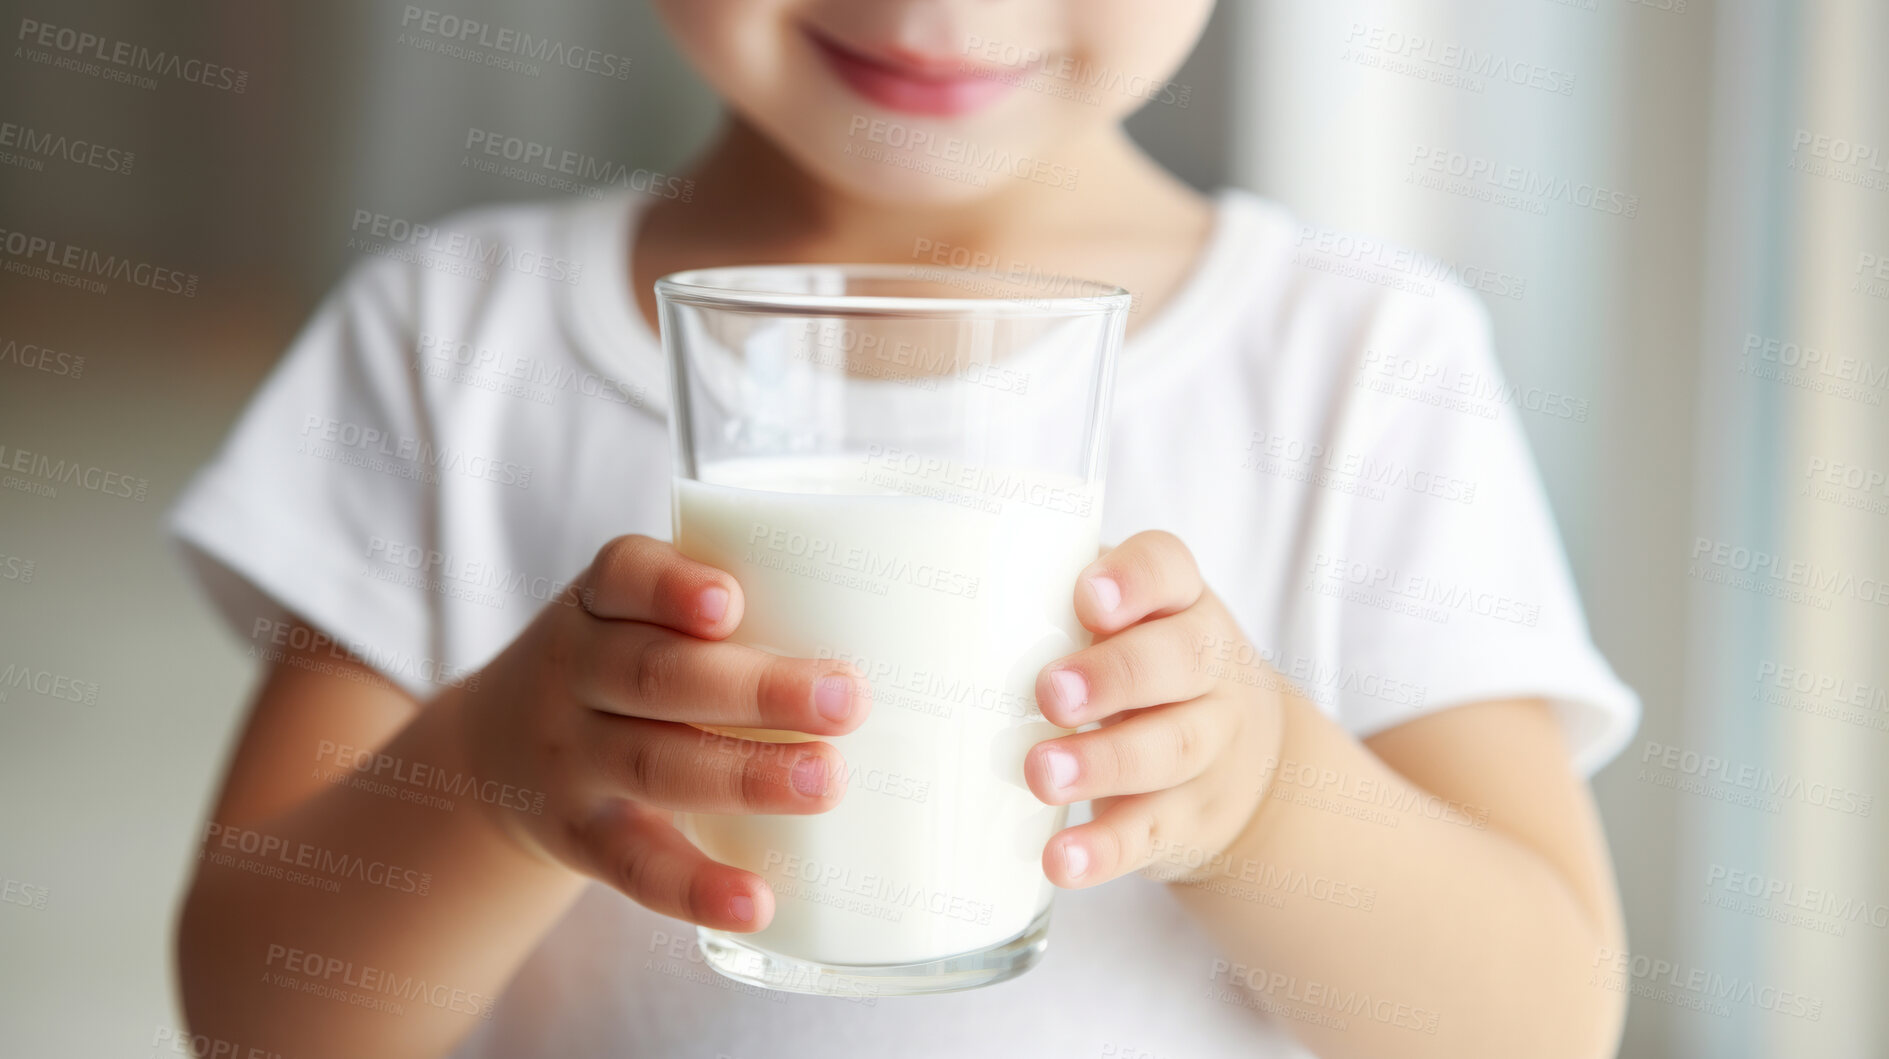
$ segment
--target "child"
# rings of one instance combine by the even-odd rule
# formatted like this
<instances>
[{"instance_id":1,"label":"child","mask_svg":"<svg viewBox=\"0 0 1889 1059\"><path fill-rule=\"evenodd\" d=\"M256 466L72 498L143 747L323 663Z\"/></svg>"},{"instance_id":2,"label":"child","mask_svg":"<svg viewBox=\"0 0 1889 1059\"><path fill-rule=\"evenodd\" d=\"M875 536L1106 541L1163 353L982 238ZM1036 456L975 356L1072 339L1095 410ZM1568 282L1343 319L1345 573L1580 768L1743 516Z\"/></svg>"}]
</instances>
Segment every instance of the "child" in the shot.
<instances>
[{"instance_id":1,"label":"child","mask_svg":"<svg viewBox=\"0 0 1889 1059\"><path fill-rule=\"evenodd\" d=\"M1462 394L1499 380L1484 312L1456 287L1405 289L1346 255L1347 244L1244 192L1200 197L1136 151L1119 125L1127 112L1162 96L1209 14L1209 1L658 0L678 44L730 107L726 131L675 193L472 211L421 231L396 218L356 217L356 236L374 252L325 303L175 512L175 529L217 601L270 664L214 809L209 850L275 850L269 871L237 857L204 858L179 923L182 994L192 1028L219 1041L287 1056L1285 1056L1600 1056L1614 1048L1625 998L1597 969L1624 948L1612 872L1584 779L1628 739L1639 707L1590 644L1545 500L1510 406ZM1080 731L1029 750L1027 781L1047 804L1084 804L1042 853L1058 896L1050 953L1022 978L968 993L907 999L772 994L720 979L694 953L692 923L743 933L767 924L775 896L757 875L708 861L672 828L672 811L817 813L838 804L840 754L820 738L778 757L705 753L690 721L840 735L868 722L871 689L841 663L776 658L724 641L743 615L740 584L669 547L671 458L651 281L681 268L737 263L875 261L932 266L968 259L1014 273L1083 275L1127 286L1138 300L1118 376L1103 538L1116 543L1070 589L1095 645L1045 668L1036 689L1045 716Z\"/></svg>"}]
</instances>

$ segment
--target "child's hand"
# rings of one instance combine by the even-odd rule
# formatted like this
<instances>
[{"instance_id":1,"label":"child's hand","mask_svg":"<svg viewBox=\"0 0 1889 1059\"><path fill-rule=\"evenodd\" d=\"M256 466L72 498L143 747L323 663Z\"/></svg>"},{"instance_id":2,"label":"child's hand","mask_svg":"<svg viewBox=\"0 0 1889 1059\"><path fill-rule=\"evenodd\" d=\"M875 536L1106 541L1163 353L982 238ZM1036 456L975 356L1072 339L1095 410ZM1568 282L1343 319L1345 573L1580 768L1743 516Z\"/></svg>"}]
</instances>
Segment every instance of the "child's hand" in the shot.
<instances>
[{"instance_id":1,"label":"child's hand","mask_svg":"<svg viewBox=\"0 0 1889 1059\"><path fill-rule=\"evenodd\" d=\"M1250 820L1265 792L1265 768L1278 752L1280 699L1264 667L1204 665L1205 656L1251 658L1250 649L1219 651L1244 642L1233 617L1204 585L1189 549L1170 533L1151 531L1135 535L1093 563L1079 576L1074 599L1079 620L1097 637L1093 646L1052 663L1040 673L1035 692L1046 719L1068 728L1099 721L1103 727L1038 743L1025 759L1028 784L1040 799L1055 806L1095 798L1095 819L1055 835L1044 850L1043 867L1058 886L1085 888L1149 866L1161 878L1179 878L1216 861Z\"/></svg>"},{"instance_id":2,"label":"child's hand","mask_svg":"<svg viewBox=\"0 0 1889 1059\"><path fill-rule=\"evenodd\" d=\"M542 812L493 807L492 818L529 850L612 885L655 912L730 931L758 931L771 920L774 894L759 875L709 860L673 826L671 812L810 814L834 808L844 792L846 769L837 749L822 741L763 743L710 733L692 725L788 730L817 736L843 734L857 728L870 710L865 681L846 663L786 658L722 640L738 626L743 610L742 590L730 574L682 557L669 543L629 535L607 543L560 603L548 606L455 702L475 774L543 795Z\"/></svg>"}]
</instances>

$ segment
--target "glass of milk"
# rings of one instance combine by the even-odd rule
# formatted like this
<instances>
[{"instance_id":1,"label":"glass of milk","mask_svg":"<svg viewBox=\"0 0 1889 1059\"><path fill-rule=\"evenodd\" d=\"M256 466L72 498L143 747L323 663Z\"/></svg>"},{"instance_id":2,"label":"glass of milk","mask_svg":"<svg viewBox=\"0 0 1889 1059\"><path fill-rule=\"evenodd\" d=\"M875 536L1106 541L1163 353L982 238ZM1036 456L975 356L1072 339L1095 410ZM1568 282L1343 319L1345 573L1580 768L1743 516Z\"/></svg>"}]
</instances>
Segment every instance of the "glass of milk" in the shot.
<instances>
[{"instance_id":1,"label":"glass of milk","mask_svg":"<svg viewBox=\"0 0 1889 1059\"><path fill-rule=\"evenodd\" d=\"M856 998L973 989L1023 973L1046 951L1052 891L1040 855L1067 812L1038 802L1022 776L1026 750L1065 731L1045 721L1033 697L1039 669L1090 642L1072 611L1076 576L1097 554L1111 382L1130 298L1121 288L1037 274L1026 277L913 266L795 265L696 270L658 280L661 332L671 371L675 543L684 554L729 572L742 584L747 609L733 639L778 654L848 660L867 677L874 706L857 731L830 739L847 761L846 792L838 807L819 815L681 815L680 827L709 857L762 874L777 896L771 925L753 934L699 930L705 960L726 977L774 989ZM793 732L717 729L763 746L813 738Z\"/></svg>"}]
</instances>

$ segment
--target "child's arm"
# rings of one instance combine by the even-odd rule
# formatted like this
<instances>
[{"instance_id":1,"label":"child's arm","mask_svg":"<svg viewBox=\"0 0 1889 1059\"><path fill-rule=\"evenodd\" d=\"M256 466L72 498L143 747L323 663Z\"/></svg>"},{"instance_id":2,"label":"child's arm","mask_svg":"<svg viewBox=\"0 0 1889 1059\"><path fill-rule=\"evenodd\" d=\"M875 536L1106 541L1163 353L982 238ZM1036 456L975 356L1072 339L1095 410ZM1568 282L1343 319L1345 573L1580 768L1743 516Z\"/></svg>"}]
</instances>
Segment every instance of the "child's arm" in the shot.
<instances>
[{"instance_id":1,"label":"child's arm","mask_svg":"<svg viewBox=\"0 0 1889 1059\"><path fill-rule=\"evenodd\" d=\"M1272 971L1372 996L1375 1010L1345 1016L1345 1028L1285 1020L1320 1055L1333 1059L1371 1055L1598 1059L1615 1054L1626 1005L1625 984L1615 980L1614 961L1626 949L1611 867L1588 789L1570 770L1558 723L1545 703L1513 701L1460 706L1409 722L1361 744L1298 694L1285 695L1280 758L1322 777L1335 773L1350 794L1328 795L1342 810L1292 800L1295 788L1276 785L1250 827L1226 850L1231 863L1271 864L1375 891L1369 909L1298 897L1279 910L1204 888L1181 887L1186 902L1222 942L1229 966L1206 973L1214 985L1290 1004Z\"/></svg>"},{"instance_id":2,"label":"child's arm","mask_svg":"<svg viewBox=\"0 0 1889 1059\"><path fill-rule=\"evenodd\" d=\"M476 1025L484 1006L582 887L581 877L527 853L462 798L448 811L322 780L322 774L352 779L350 747L459 774L468 771L455 729L460 706L449 696L424 708L358 663L306 652L276 665L257 698L209 826L210 834L178 926L180 978L184 1010L193 1032L290 1057L437 1054ZM238 862L246 832L260 836L248 843L355 858L417 873L413 893L344 880L337 894L269 879L221 860L218 837L236 835ZM395 1000L400 1014L347 1004L347 993L369 993L357 968L413 977L461 991L472 1002L443 1006ZM321 1000L302 989L337 987L339 1000Z\"/></svg>"},{"instance_id":3,"label":"child's arm","mask_svg":"<svg viewBox=\"0 0 1889 1059\"><path fill-rule=\"evenodd\" d=\"M1066 727L1103 719L1103 728L1038 744L1026 769L1033 789L1052 804L1099 797L1095 820L1058 835L1045 851L1045 869L1059 885L1093 885L1140 868L1170 880L1220 945L1224 958L1199 970L1202 991L1274 1016L1322 1056L1593 1057L1612 1054L1626 1005L1612 962L1625 946L1611 869L1588 792L1570 766L1556 721L1545 703L1520 701L1461 706L1405 723L1361 743L1269 671L1203 663L1207 659L1256 657L1255 651L1216 649L1242 641L1233 619L1204 585L1185 546L1167 533L1131 537L1084 572L1076 607L1097 645L1047 667L1038 689L1046 716ZM1114 587L1086 588L1099 575Z\"/></svg>"},{"instance_id":4,"label":"child's arm","mask_svg":"<svg viewBox=\"0 0 1889 1059\"><path fill-rule=\"evenodd\" d=\"M838 735L856 727L869 711L860 680L843 663L785 659L721 640L739 624L743 600L734 579L646 538L625 537L606 546L569 595L549 607L474 681L423 707L358 664L307 651L278 664L263 688L232 762L178 929L183 1002L193 1031L286 1056L429 1056L442 1054L484 1017L521 962L580 892L587 876L609 883L654 911L731 931L758 931L772 916L772 893L758 876L707 860L671 826L669 811L809 813L831 809L843 792L845 766L830 743L754 744L709 734L684 722ZM337 891L257 870L305 865L341 882ZM346 871L344 856L379 869Z\"/></svg>"}]
</instances>

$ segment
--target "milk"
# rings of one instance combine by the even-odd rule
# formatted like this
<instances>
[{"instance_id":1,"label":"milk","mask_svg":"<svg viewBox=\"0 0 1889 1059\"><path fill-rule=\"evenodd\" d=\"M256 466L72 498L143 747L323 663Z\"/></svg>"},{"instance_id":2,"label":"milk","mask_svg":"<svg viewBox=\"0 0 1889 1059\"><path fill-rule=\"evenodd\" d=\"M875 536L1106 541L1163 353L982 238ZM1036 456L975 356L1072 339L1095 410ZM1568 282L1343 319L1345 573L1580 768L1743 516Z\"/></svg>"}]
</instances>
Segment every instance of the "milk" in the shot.
<instances>
[{"instance_id":1,"label":"milk","mask_svg":"<svg viewBox=\"0 0 1889 1059\"><path fill-rule=\"evenodd\" d=\"M1041 853L1067 811L1043 805L1026 787L1021 763L1031 745L1066 731L1046 722L1034 703L1034 682L1042 666L1089 643L1072 610L1076 576L1098 553L1100 494L1075 479L976 468L879 452L855 457L727 462L703 468L701 481L678 480L675 541L682 553L735 575L747 606L734 640L777 653L852 661L873 685L871 716L852 734L829 738L848 762L847 793L834 810L811 816L684 816L683 829L711 858L764 875L778 897L771 925L743 940L776 953L826 965L909 964L980 950L1022 934L1048 906L1052 889L1040 869ZM775 743L812 738L794 733L721 730Z\"/></svg>"}]
</instances>

